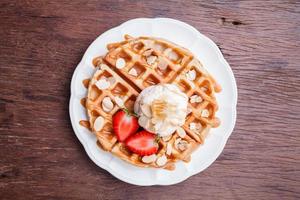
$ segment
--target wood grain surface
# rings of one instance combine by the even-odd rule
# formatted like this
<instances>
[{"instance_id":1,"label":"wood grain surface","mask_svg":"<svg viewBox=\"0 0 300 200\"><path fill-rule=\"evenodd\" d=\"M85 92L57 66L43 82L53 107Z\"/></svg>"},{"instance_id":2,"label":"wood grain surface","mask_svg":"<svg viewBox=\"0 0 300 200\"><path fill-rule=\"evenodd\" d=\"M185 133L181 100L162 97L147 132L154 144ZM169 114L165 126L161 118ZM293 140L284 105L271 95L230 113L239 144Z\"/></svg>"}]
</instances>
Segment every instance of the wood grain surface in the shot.
<instances>
[{"instance_id":1,"label":"wood grain surface","mask_svg":"<svg viewBox=\"0 0 300 200\"><path fill-rule=\"evenodd\" d=\"M295 0L285 1L156 1L119 1L75 0L71 1L1 0L0 5L0 193L0 199L186 199L300 199L300 33L300 2ZM104 170L96 166L89 158L73 132L70 122L68 111L71 76L89 44L101 33L130 19L138 17L171 17L187 22L216 42L233 69L237 82L239 94L237 124L223 152L213 165L200 174L196 175L177 185L167 186L138 187L119 181Z\"/></svg>"}]
</instances>

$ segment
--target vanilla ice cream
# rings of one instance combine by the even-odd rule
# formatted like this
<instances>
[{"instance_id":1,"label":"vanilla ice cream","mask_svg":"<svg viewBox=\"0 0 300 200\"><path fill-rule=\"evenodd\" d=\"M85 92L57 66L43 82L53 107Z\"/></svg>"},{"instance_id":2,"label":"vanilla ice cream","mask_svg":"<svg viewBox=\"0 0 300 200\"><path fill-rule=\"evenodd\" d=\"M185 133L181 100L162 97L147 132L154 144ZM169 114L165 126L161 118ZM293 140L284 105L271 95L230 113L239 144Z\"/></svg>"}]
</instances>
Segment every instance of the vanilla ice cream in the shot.
<instances>
[{"instance_id":1,"label":"vanilla ice cream","mask_svg":"<svg viewBox=\"0 0 300 200\"><path fill-rule=\"evenodd\" d=\"M176 85L170 84L157 84L144 89L138 96L134 106L134 110L136 114L138 114L139 118L138 122L141 127L150 132L157 134L161 136L166 136L170 135L174 133L178 126L182 126L185 122L187 111L188 99L187 95L180 91L180 90Z\"/></svg>"}]
</instances>

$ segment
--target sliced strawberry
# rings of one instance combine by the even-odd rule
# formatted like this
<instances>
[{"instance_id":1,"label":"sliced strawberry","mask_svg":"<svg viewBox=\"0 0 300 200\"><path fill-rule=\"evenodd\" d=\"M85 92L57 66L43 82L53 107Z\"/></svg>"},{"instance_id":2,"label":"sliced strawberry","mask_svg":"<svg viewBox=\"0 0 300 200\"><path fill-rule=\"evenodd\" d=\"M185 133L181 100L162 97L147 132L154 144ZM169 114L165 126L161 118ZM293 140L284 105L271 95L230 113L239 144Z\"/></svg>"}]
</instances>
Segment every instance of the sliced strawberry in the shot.
<instances>
[{"instance_id":1,"label":"sliced strawberry","mask_svg":"<svg viewBox=\"0 0 300 200\"><path fill-rule=\"evenodd\" d=\"M158 149L158 144L156 139L156 135L155 135L144 130L142 131L129 137L125 142L125 144L129 150L142 156L149 155L156 153Z\"/></svg>"},{"instance_id":2,"label":"sliced strawberry","mask_svg":"<svg viewBox=\"0 0 300 200\"><path fill-rule=\"evenodd\" d=\"M113 116L112 121L113 119L113 129L115 134L116 134L118 141L122 142L126 140L129 136L137 131L139 127L137 117L133 116L133 114L129 113L128 110L124 109L119 111Z\"/></svg>"}]
</instances>

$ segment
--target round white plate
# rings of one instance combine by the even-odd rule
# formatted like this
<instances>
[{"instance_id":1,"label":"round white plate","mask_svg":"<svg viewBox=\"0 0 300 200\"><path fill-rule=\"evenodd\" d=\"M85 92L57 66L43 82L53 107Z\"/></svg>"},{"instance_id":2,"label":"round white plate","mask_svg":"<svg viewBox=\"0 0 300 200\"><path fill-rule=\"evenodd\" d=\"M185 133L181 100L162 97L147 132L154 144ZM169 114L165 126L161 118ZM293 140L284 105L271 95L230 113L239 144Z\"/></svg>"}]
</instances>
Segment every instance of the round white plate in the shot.
<instances>
[{"instance_id":1,"label":"round white plate","mask_svg":"<svg viewBox=\"0 0 300 200\"><path fill-rule=\"evenodd\" d=\"M100 167L106 170L119 179L132 184L145 186L154 185L169 185L181 182L189 177L202 171L212 164L221 153L234 127L236 119L237 88L233 73L229 65L225 60L215 43L191 26L183 22L177 20L166 18L156 18L152 19L146 18L138 18L126 22L117 27L111 29L102 34L90 45L76 69L73 75L71 83L71 95L69 109L72 126L76 135L84 147L89 157ZM167 39L188 49L193 52L222 87L222 92L217 95L217 100L219 104L219 110L216 115L221 119L221 124L218 128L212 129L204 144L199 147L192 155L190 163L178 162L174 171L170 171L162 169L148 169L136 167L121 160L110 153L102 150L96 145L96 137L85 128L79 125L79 121L87 118L86 112L84 108L80 103L81 98L85 97L87 91L81 81L91 77L95 69L92 64L92 59L97 56L107 53L106 44L121 41L126 33L132 36L153 36Z\"/></svg>"}]
</instances>

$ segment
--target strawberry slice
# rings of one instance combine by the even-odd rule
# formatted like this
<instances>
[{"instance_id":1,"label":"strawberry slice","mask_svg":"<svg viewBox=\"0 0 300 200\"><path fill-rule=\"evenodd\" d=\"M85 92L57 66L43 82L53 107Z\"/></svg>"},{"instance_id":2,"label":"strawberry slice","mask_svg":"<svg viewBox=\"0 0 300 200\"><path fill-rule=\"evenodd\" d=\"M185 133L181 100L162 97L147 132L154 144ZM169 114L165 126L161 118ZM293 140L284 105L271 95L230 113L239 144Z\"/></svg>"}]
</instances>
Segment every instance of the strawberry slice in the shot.
<instances>
[{"instance_id":1,"label":"strawberry slice","mask_svg":"<svg viewBox=\"0 0 300 200\"><path fill-rule=\"evenodd\" d=\"M158 149L158 145L156 137L157 136L144 130L136 134L129 137L125 142L125 144L129 150L142 156L150 155L156 153Z\"/></svg>"},{"instance_id":2,"label":"strawberry slice","mask_svg":"<svg viewBox=\"0 0 300 200\"><path fill-rule=\"evenodd\" d=\"M122 142L126 140L126 138L127 138L138 130L139 127L137 117L130 113L129 112L127 109L122 109L115 114L112 119L113 125L113 129L115 134L116 134L118 141Z\"/></svg>"}]
</instances>

